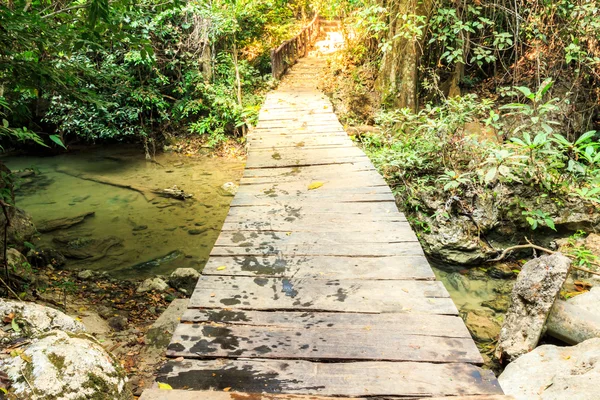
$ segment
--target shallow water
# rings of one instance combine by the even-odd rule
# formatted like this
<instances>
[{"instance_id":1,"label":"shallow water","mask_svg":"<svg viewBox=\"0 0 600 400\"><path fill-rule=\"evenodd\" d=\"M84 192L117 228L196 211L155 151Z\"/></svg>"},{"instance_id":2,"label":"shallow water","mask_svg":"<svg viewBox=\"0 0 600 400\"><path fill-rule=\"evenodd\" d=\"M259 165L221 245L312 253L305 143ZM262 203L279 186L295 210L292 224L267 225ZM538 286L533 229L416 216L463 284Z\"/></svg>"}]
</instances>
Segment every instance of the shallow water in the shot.
<instances>
[{"instance_id":1,"label":"shallow water","mask_svg":"<svg viewBox=\"0 0 600 400\"><path fill-rule=\"evenodd\" d=\"M241 161L227 159L187 157L175 154L159 154L153 162L145 160L144 154L136 147L110 147L78 152L54 157L16 157L3 160L12 171L33 168L40 173L32 178L23 178L21 189L17 191L17 205L30 213L36 223L41 225L42 221L74 216L93 211L95 215L87 218L84 222L71 228L42 234L40 241L34 243L38 248L51 247L59 249L67 243L69 248L84 247L90 243L98 243L96 255L81 259L68 259L67 268L102 270L123 278L142 278L157 274L166 274L179 267L202 269L226 217L232 197L224 194L220 187L227 182L238 183L245 167ZM82 177L96 178L151 189L167 189L174 185L188 193L193 194L193 198L184 201L139 193L135 191L82 179ZM70 176L84 174L80 177Z\"/></svg>"}]
</instances>

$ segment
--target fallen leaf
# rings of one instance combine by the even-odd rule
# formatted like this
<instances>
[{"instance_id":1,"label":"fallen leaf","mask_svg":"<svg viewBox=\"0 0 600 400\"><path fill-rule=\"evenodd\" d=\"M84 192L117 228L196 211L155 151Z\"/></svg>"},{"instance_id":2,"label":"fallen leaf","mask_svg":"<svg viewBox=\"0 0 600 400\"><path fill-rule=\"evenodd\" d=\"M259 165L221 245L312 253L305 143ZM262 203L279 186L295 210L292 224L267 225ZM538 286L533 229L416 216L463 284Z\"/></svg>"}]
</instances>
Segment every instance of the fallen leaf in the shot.
<instances>
[{"instance_id":1,"label":"fallen leaf","mask_svg":"<svg viewBox=\"0 0 600 400\"><path fill-rule=\"evenodd\" d=\"M174 359L175 362L179 362L184 361L184 357L178 357Z\"/></svg>"},{"instance_id":2,"label":"fallen leaf","mask_svg":"<svg viewBox=\"0 0 600 400\"><path fill-rule=\"evenodd\" d=\"M225 392L229 392L231 389L231 387L226 387L222 390Z\"/></svg>"},{"instance_id":3,"label":"fallen leaf","mask_svg":"<svg viewBox=\"0 0 600 400\"><path fill-rule=\"evenodd\" d=\"M216 268L217 271L221 271L226 269L226 266L220 266Z\"/></svg>"},{"instance_id":4,"label":"fallen leaf","mask_svg":"<svg viewBox=\"0 0 600 400\"><path fill-rule=\"evenodd\" d=\"M21 359L22 359L26 362L29 363L33 362L32 361L31 357L28 356L24 353L20 353L19 355Z\"/></svg>"},{"instance_id":5,"label":"fallen leaf","mask_svg":"<svg viewBox=\"0 0 600 400\"><path fill-rule=\"evenodd\" d=\"M319 188L323 186L324 182L318 181L314 181L308 185L308 190L313 190Z\"/></svg>"},{"instance_id":6,"label":"fallen leaf","mask_svg":"<svg viewBox=\"0 0 600 400\"><path fill-rule=\"evenodd\" d=\"M15 319L12 319L11 324L11 326L14 332L19 333L21 332L21 329L17 323Z\"/></svg>"},{"instance_id":7,"label":"fallen leaf","mask_svg":"<svg viewBox=\"0 0 600 400\"><path fill-rule=\"evenodd\" d=\"M4 317L3 322L6 323L11 323L15 316L15 314L11 312L12 313L10 313Z\"/></svg>"},{"instance_id":8,"label":"fallen leaf","mask_svg":"<svg viewBox=\"0 0 600 400\"><path fill-rule=\"evenodd\" d=\"M172 388L169 384L165 383L157 382L158 384L159 389L166 390L172 390Z\"/></svg>"}]
</instances>

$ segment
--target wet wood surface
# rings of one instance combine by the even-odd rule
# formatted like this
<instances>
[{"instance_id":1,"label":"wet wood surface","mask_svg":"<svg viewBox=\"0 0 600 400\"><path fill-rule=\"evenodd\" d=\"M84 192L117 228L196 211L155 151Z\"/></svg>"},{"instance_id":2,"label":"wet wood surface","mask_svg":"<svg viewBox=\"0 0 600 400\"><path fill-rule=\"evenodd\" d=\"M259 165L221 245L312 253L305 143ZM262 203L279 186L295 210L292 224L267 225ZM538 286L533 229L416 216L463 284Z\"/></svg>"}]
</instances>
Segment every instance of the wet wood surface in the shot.
<instances>
[{"instance_id":1,"label":"wet wood surface","mask_svg":"<svg viewBox=\"0 0 600 400\"><path fill-rule=\"evenodd\" d=\"M484 362L445 288L436 279L405 216L398 211L391 191L365 154L355 146L338 121L327 98L314 85L316 79L299 81L292 78L267 95L257 126L248 136L248 163L220 235L166 353L175 360L162 367L157 380L178 389L202 391L202 398L239 399L232 394L262 393L257 399L293 398L297 396L353 398L381 396L410 398L437 397L492 399L505 398L493 374L477 366ZM315 59L303 59L297 66L304 77L315 69Z\"/></svg>"}]
</instances>

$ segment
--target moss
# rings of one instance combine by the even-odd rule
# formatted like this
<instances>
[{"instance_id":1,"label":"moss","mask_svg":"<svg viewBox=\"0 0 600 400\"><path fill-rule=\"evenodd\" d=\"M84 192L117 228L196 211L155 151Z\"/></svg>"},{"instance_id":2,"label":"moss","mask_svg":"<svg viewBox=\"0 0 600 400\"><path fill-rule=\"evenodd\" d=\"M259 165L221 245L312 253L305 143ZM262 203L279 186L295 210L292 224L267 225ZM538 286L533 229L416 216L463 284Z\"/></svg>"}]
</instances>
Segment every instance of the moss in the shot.
<instances>
[{"instance_id":1,"label":"moss","mask_svg":"<svg viewBox=\"0 0 600 400\"><path fill-rule=\"evenodd\" d=\"M48 353L47 356L49 360L55 367L61 376L65 365L65 358L64 356L60 356L54 353Z\"/></svg>"},{"instance_id":2,"label":"moss","mask_svg":"<svg viewBox=\"0 0 600 400\"><path fill-rule=\"evenodd\" d=\"M85 388L89 388L93 390L93 393L90 395L86 395L85 400L105 400L109 397L106 396L112 396L109 398L116 400L122 400L131 399L132 395L126 384L121 393L117 393L113 385L109 384L101 377L93 373L88 373L88 381L82 385L84 389Z\"/></svg>"}]
</instances>

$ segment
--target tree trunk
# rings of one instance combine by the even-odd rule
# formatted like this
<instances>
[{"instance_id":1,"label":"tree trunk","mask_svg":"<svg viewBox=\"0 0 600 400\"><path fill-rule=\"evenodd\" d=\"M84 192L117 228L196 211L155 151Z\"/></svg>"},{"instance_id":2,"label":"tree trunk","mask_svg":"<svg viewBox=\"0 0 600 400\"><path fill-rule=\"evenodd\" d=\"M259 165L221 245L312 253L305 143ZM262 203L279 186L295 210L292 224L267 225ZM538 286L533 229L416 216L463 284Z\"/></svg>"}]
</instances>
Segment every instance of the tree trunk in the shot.
<instances>
[{"instance_id":1,"label":"tree trunk","mask_svg":"<svg viewBox=\"0 0 600 400\"><path fill-rule=\"evenodd\" d=\"M418 79L418 67L422 52L421 38L409 38L401 37L404 29L400 15L419 15L428 17L431 11L433 0L393 0L388 3L384 0L383 5L389 10L388 23L388 40L391 44L391 48L384 53L379 74L375 85L382 97L382 102L401 108L409 108L416 112L418 105L417 87Z\"/></svg>"}]
</instances>

